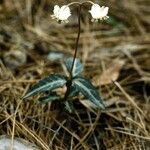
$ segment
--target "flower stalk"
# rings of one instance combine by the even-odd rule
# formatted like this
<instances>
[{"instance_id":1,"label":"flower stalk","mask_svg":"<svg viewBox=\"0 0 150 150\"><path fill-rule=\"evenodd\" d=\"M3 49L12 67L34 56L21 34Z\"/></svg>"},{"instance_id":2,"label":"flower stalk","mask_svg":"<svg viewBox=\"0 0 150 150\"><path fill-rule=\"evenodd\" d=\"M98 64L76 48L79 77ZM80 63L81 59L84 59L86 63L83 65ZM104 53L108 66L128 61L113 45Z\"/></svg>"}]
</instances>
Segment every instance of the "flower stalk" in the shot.
<instances>
[{"instance_id":1,"label":"flower stalk","mask_svg":"<svg viewBox=\"0 0 150 150\"><path fill-rule=\"evenodd\" d=\"M80 37L81 29L81 10L82 4L81 3L77 3L79 4L78 9L78 34L76 39L75 50L73 58L73 60L70 73L70 78L67 84L69 84L67 86L67 90L65 94L64 98L65 102L68 98L68 94L69 96L70 90L72 85L73 73L72 73L75 61L77 54L79 41Z\"/></svg>"},{"instance_id":2,"label":"flower stalk","mask_svg":"<svg viewBox=\"0 0 150 150\"><path fill-rule=\"evenodd\" d=\"M81 30L81 19L80 21L81 17L81 10L82 4L80 4L78 10L78 34L76 40L75 50L73 60L70 74L72 80L72 73L75 61L77 54L78 49L79 41Z\"/></svg>"}]
</instances>

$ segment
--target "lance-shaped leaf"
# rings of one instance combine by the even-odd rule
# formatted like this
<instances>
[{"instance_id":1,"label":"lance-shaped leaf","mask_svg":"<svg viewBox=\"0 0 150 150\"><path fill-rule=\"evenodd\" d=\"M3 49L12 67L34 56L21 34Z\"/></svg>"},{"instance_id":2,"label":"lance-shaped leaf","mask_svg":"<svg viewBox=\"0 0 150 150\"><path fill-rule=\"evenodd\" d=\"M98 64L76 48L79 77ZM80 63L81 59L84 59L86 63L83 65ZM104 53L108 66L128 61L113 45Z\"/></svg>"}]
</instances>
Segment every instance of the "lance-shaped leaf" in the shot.
<instances>
[{"instance_id":1,"label":"lance-shaped leaf","mask_svg":"<svg viewBox=\"0 0 150 150\"><path fill-rule=\"evenodd\" d=\"M57 95L57 93L50 93L49 95L39 98L39 102L45 104L49 102L52 102L60 99L60 96Z\"/></svg>"},{"instance_id":2,"label":"lance-shaped leaf","mask_svg":"<svg viewBox=\"0 0 150 150\"><path fill-rule=\"evenodd\" d=\"M80 94L78 93L80 92L76 86L75 85L71 85L69 96L70 97L74 97Z\"/></svg>"},{"instance_id":3,"label":"lance-shaped leaf","mask_svg":"<svg viewBox=\"0 0 150 150\"><path fill-rule=\"evenodd\" d=\"M66 80L64 76L60 75L49 75L49 76L41 80L30 88L27 92L25 96L23 97L24 99L33 95L37 94L39 92L44 92L50 90L48 91L55 89L59 87L62 87L66 82Z\"/></svg>"},{"instance_id":4,"label":"lance-shaped leaf","mask_svg":"<svg viewBox=\"0 0 150 150\"><path fill-rule=\"evenodd\" d=\"M90 81L82 77L77 77L79 78L75 78L73 81L73 85L76 86L77 89L88 99L98 107L104 109L105 109L105 107L103 101L100 97L99 94L96 89L91 83Z\"/></svg>"},{"instance_id":5,"label":"lance-shaped leaf","mask_svg":"<svg viewBox=\"0 0 150 150\"><path fill-rule=\"evenodd\" d=\"M64 102L65 106L65 109L70 113L72 113L75 109L72 102L68 100L69 101Z\"/></svg>"},{"instance_id":6,"label":"lance-shaped leaf","mask_svg":"<svg viewBox=\"0 0 150 150\"><path fill-rule=\"evenodd\" d=\"M71 68L72 70L72 75L74 77L79 75L83 70L83 66L80 61L79 59L75 59L75 60L74 64L73 69L72 68L73 58L68 58L67 60L66 58L65 65L69 73L71 73Z\"/></svg>"}]
</instances>

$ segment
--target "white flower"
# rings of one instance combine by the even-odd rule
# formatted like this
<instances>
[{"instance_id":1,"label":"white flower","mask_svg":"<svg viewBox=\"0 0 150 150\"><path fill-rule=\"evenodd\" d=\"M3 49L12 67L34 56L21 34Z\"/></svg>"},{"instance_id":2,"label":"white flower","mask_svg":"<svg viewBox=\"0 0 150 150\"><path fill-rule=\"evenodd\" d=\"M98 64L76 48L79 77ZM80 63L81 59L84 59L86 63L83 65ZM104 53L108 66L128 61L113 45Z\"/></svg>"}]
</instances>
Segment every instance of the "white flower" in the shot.
<instances>
[{"instance_id":1,"label":"white flower","mask_svg":"<svg viewBox=\"0 0 150 150\"><path fill-rule=\"evenodd\" d=\"M101 20L106 19L109 17L107 16L109 8L107 7L102 6L101 8L98 4L93 4L91 8L92 9L88 11L91 13L91 14L93 18L92 21L98 21L100 19Z\"/></svg>"},{"instance_id":2,"label":"white flower","mask_svg":"<svg viewBox=\"0 0 150 150\"><path fill-rule=\"evenodd\" d=\"M66 5L62 5L64 6L60 7L57 5L55 5L54 8L53 12L54 14L50 16L54 19L57 19L57 21L64 22L66 22L67 24L68 20L68 19L71 15L70 8Z\"/></svg>"}]
</instances>

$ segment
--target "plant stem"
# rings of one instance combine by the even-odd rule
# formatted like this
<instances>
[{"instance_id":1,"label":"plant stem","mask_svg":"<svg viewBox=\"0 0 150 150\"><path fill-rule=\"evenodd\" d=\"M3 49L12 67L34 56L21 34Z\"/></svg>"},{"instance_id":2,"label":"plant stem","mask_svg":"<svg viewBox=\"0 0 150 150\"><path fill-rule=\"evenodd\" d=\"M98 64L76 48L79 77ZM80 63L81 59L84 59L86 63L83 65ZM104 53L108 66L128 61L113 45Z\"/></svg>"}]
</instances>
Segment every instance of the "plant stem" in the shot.
<instances>
[{"instance_id":1,"label":"plant stem","mask_svg":"<svg viewBox=\"0 0 150 150\"><path fill-rule=\"evenodd\" d=\"M80 20L81 10L82 4L80 4L78 10L78 34L76 40L75 51L72 64L70 75L71 77L71 81L72 79L72 73L75 61L77 54L78 47L80 35L81 29L81 24Z\"/></svg>"},{"instance_id":2,"label":"plant stem","mask_svg":"<svg viewBox=\"0 0 150 150\"><path fill-rule=\"evenodd\" d=\"M92 5L96 4L95 3L91 1L86 1L84 2L72 2L67 5L68 7L75 4L80 5L84 5L82 4L88 3Z\"/></svg>"},{"instance_id":3,"label":"plant stem","mask_svg":"<svg viewBox=\"0 0 150 150\"><path fill-rule=\"evenodd\" d=\"M72 84L72 80L73 76L72 73L75 61L77 54L79 40L80 36L80 31L81 33L80 29L81 31L80 26L81 26L80 21L81 10L82 4L79 4L78 13L78 34L76 40L75 51L74 55L71 69L70 74L70 79L68 81L66 87L67 85L67 90L64 97L64 101L66 101L68 98L69 93L70 95L70 91Z\"/></svg>"}]
</instances>

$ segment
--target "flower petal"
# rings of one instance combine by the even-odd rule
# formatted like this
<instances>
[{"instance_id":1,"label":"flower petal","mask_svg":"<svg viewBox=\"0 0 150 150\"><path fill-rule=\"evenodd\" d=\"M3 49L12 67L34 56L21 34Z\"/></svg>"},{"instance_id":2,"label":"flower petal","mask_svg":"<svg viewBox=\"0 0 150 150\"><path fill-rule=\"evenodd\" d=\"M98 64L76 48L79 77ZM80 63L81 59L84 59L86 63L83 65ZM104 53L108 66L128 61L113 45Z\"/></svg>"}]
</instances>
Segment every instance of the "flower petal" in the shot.
<instances>
[{"instance_id":1,"label":"flower petal","mask_svg":"<svg viewBox=\"0 0 150 150\"><path fill-rule=\"evenodd\" d=\"M55 19L60 22L64 22L67 23L68 22L68 18L71 14L70 9L67 5L62 5L64 6L60 7L57 5L54 6L53 15L51 15L52 19Z\"/></svg>"},{"instance_id":2,"label":"flower petal","mask_svg":"<svg viewBox=\"0 0 150 150\"><path fill-rule=\"evenodd\" d=\"M68 18L71 14L70 10L68 6L65 5L60 8L58 19L59 18L61 20L67 20Z\"/></svg>"},{"instance_id":3,"label":"flower petal","mask_svg":"<svg viewBox=\"0 0 150 150\"><path fill-rule=\"evenodd\" d=\"M106 19L109 17L107 16L109 8L104 6L101 7L97 4L93 4L91 8L92 9L88 11L91 13L91 14L93 18L92 21L94 18L94 22L95 20L98 21L98 19L103 20L101 19Z\"/></svg>"},{"instance_id":4,"label":"flower petal","mask_svg":"<svg viewBox=\"0 0 150 150\"><path fill-rule=\"evenodd\" d=\"M57 15L60 9L61 8L57 5L55 5L54 8L53 12L55 16L56 15Z\"/></svg>"}]
</instances>

